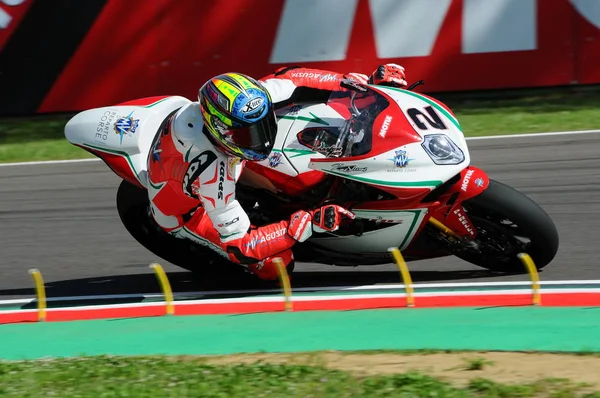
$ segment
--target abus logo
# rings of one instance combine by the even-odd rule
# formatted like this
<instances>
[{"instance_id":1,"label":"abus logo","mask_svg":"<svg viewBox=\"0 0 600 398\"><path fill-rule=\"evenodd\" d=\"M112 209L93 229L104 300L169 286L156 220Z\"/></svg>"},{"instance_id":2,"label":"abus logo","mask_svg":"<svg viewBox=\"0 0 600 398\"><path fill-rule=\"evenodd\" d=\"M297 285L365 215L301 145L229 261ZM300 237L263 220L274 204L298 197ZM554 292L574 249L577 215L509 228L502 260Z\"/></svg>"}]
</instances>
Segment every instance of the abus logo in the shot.
<instances>
[{"instance_id":1,"label":"abus logo","mask_svg":"<svg viewBox=\"0 0 600 398\"><path fill-rule=\"evenodd\" d=\"M5 29L9 27L13 18L9 12L12 11L8 7L8 12L2 7L0 7L0 29ZM0 6L15 7L23 4L28 0L0 0Z\"/></svg>"},{"instance_id":2,"label":"abus logo","mask_svg":"<svg viewBox=\"0 0 600 398\"><path fill-rule=\"evenodd\" d=\"M389 116L386 116L381 129L378 135L382 138L385 138L387 131L392 120L392 117L388 115Z\"/></svg>"}]
</instances>

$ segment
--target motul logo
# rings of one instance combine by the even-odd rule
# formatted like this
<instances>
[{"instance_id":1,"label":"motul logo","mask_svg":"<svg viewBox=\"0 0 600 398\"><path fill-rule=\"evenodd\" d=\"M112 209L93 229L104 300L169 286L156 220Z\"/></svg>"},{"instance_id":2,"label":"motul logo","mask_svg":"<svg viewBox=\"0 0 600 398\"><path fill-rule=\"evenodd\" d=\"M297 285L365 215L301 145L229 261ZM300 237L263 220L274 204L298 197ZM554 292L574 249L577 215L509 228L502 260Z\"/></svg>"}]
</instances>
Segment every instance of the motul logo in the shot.
<instances>
[{"instance_id":1,"label":"motul logo","mask_svg":"<svg viewBox=\"0 0 600 398\"><path fill-rule=\"evenodd\" d=\"M20 5L26 2L28 0L0 0L0 6L0 29L4 29L8 28L11 23L13 19L10 12L10 8L5 9L5 7L15 7Z\"/></svg>"},{"instance_id":2,"label":"motul logo","mask_svg":"<svg viewBox=\"0 0 600 398\"><path fill-rule=\"evenodd\" d=\"M462 182L461 189L462 191L466 192L472 175L474 172L474 170L468 170Z\"/></svg>"},{"instance_id":3,"label":"motul logo","mask_svg":"<svg viewBox=\"0 0 600 398\"><path fill-rule=\"evenodd\" d=\"M382 138L385 138L387 131L392 120L392 116L387 115L384 120L382 127L378 135Z\"/></svg>"}]
</instances>

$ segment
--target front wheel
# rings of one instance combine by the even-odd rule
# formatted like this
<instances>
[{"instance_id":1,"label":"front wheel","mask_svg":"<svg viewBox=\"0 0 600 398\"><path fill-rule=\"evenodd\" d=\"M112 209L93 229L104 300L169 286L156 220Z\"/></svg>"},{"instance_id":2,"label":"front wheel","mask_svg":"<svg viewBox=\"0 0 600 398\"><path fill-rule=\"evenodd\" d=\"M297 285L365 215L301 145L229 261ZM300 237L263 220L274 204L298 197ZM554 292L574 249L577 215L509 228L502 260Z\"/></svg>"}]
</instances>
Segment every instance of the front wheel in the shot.
<instances>
[{"instance_id":1,"label":"front wheel","mask_svg":"<svg viewBox=\"0 0 600 398\"><path fill-rule=\"evenodd\" d=\"M464 202L463 206L469 218L479 232L473 247L454 253L460 258L469 262L493 271L513 273L524 272L525 268L517 256L521 251L529 254L538 269L545 267L554 259L559 247L559 239L556 227L552 220L540 206L524 194L508 186L490 179L489 187L481 194Z\"/></svg>"}]
</instances>

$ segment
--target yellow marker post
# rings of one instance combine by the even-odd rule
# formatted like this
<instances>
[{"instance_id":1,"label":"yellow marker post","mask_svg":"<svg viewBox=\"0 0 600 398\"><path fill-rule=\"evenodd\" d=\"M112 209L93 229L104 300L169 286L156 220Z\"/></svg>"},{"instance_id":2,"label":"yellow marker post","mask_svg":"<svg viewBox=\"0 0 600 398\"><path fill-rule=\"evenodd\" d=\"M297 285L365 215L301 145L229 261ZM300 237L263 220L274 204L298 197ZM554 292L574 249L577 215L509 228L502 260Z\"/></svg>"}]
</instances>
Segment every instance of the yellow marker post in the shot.
<instances>
[{"instance_id":1,"label":"yellow marker post","mask_svg":"<svg viewBox=\"0 0 600 398\"><path fill-rule=\"evenodd\" d=\"M430 217L428 221L431 224L441 231L445 234L450 236L452 237L456 237L456 234L442 223L438 220L433 217Z\"/></svg>"},{"instance_id":2,"label":"yellow marker post","mask_svg":"<svg viewBox=\"0 0 600 398\"><path fill-rule=\"evenodd\" d=\"M289 276L284 263L281 258L277 257L273 261L277 268L280 281L282 286L285 299L285 311L293 311L293 305L291 299L291 294L292 294L290 281Z\"/></svg>"},{"instance_id":3,"label":"yellow marker post","mask_svg":"<svg viewBox=\"0 0 600 398\"><path fill-rule=\"evenodd\" d=\"M398 267L400 271L405 288L407 305L409 307L414 307L414 293L412 285L412 281L409 270L403 257L399 249L394 247L388 249L392 254Z\"/></svg>"},{"instance_id":4,"label":"yellow marker post","mask_svg":"<svg viewBox=\"0 0 600 398\"><path fill-rule=\"evenodd\" d=\"M526 268L529 274L532 284L533 296L532 305L541 305L541 295L540 290L539 275L536 267L531 257L526 253L520 253L517 255Z\"/></svg>"},{"instance_id":5,"label":"yellow marker post","mask_svg":"<svg viewBox=\"0 0 600 398\"><path fill-rule=\"evenodd\" d=\"M150 268L154 269L156 275L162 290L165 297L166 305L166 315L174 315L173 295L169 281L163 268L160 264L156 263L151 263Z\"/></svg>"},{"instance_id":6,"label":"yellow marker post","mask_svg":"<svg viewBox=\"0 0 600 398\"><path fill-rule=\"evenodd\" d=\"M38 269L30 269L29 273L33 276L36 288L36 292L38 304L38 321L46 321L46 299L45 288L42 276Z\"/></svg>"}]
</instances>

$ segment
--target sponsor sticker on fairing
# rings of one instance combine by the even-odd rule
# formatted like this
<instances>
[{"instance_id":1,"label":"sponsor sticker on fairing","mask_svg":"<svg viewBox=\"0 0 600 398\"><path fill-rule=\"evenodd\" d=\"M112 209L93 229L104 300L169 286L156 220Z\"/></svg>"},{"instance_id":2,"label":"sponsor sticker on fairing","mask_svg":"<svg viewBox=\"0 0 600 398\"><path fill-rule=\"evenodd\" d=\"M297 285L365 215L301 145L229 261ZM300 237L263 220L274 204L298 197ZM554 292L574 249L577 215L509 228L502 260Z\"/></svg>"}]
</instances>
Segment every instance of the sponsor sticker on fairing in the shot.
<instances>
[{"instance_id":1,"label":"sponsor sticker on fairing","mask_svg":"<svg viewBox=\"0 0 600 398\"><path fill-rule=\"evenodd\" d=\"M453 211L454 215L456 215L459 221L467 231L470 235L474 236L475 235L475 231L471 228L470 224L466 217L461 210L462 209L457 209Z\"/></svg>"},{"instance_id":2,"label":"sponsor sticker on fairing","mask_svg":"<svg viewBox=\"0 0 600 398\"><path fill-rule=\"evenodd\" d=\"M131 136L136 132L139 125L139 119L134 119L132 116L134 112L133 110L130 114L124 117L120 117L115 123L114 126L115 133L120 136L120 143L122 144L124 135Z\"/></svg>"},{"instance_id":3,"label":"sponsor sticker on fairing","mask_svg":"<svg viewBox=\"0 0 600 398\"><path fill-rule=\"evenodd\" d=\"M94 139L97 141L106 141L108 137L108 132L109 134L111 124L113 123L116 118L117 112L109 109L104 112L97 123L95 135Z\"/></svg>"},{"instance_id":4,"label":"sponsor sticker on fairing","mask_svg":"<svg viewBox=\"0 0 600 398\"><path fill-rule=\"evenodd\" d=\"M282 158L282 153L278 152L274 152L269 156L268 160L269 166L272 168L277 168L277 166L283 163Z\"/></svg>"},{"instance_id":5,"label":"sponsor sticker on fairing","mask_svg":"<svg viewBox=\"0 0 600 398\"><path fill-rule=\"evenodd\" d=\"M416 168L412 167L408 167L410 162L414 160L414 158L409 158L408 151L400 149L401 150L396 150L393 158L387 159L394 163L394 169L387 169L386 172L396 172L394 173L403 172L416 172Z\"/></svg>"},{"instance_id":6,"label":"sponsor sticker on fairing","mask_svg":"<svg viewBox=\"0 0 600 398\"><path fill-rule=\"evenodd\" d=\"M385 138L387 131L393 118L392 117L392 116L387 115L385 118L383 123L381 129L378 134L381 138Z\"/></svg>"},{"instance_id":7,"label":"sponsor sticker on fairing","mask_svg":"<svg viewBox=\"0 0 600 398\"><path fill-rule=\"evenodd\" d=\"M474 170L468 170L467 173L466 173L461 185L461 191L462 191L466 192L472 175L474 172Z\"/></svg>"},{"instance_id":8,"label":"sponsor sticker on fairing","mask_svg":"<svg viewBox=\"0 0 600 398\"><path fill-rule=\"evenodd\" d=\"M341 163L336 163L331 166L331 170L333 171L350 172L365 172L367 171L367 167L359 167L355 165L348 165Z\"/></svg>"}]
</instances>

